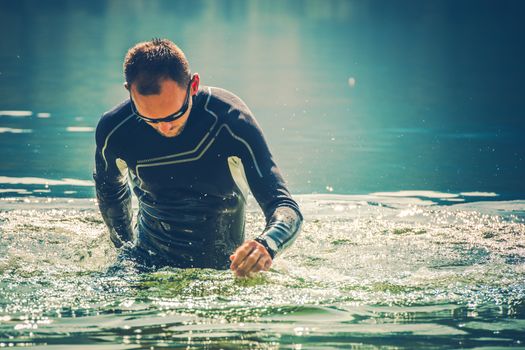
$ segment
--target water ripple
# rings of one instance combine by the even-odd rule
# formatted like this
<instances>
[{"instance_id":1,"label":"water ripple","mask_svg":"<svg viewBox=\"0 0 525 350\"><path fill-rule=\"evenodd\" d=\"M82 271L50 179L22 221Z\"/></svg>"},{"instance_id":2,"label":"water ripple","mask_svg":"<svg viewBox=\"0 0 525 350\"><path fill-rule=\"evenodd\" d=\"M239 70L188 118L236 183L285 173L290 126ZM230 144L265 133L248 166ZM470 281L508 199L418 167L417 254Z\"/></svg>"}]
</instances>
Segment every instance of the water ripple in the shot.
<instances>
[{"instance_id":1,"label":"water ripple","mask_svg":"<svg viewBox=\"0 0 525 350\"><path fill-rule=\"evenodd\" d=\"M388 338L387 344L405 347L407 340L401 334L411 333L413 339L433 335L450 345L450 340L469 339L474 344L480 336L491 336L495 345L502 346L522 341L525 291L525 225L519 216L489 214L471 207L414 205L401 201L400 207L369 204L361 200L346 200L330 198L302 199L306 220L302 234L294 246L276 261L271 271L250 279L237 279L230 272L205 269L168 269L146 274L123 271L113 275L107 268L115 261L115 253L95 205L59 206L27 205L0 211L1 244L0 249L0 341L21 343L30 339L32 344L45 343L54 339L66 344L82 341L98 343L94 339L102 335L122 344L159 344L161 338L173 346L191 341L195 344L239 344L239 348L247 345L241 341L250 338L263 349L278 335L277 342L285 347L300 340L339 344L339 339L357 340L357 333L369 338L369 344L380 344ZM251 205L247 218L247 235L254 236L263 229L263 217ZM524 206L520 204L514 210L523 210ZM511 205L494 203L494 207ZM505 335L494 335L495 329Z\"/></svg>"}]
</instances>

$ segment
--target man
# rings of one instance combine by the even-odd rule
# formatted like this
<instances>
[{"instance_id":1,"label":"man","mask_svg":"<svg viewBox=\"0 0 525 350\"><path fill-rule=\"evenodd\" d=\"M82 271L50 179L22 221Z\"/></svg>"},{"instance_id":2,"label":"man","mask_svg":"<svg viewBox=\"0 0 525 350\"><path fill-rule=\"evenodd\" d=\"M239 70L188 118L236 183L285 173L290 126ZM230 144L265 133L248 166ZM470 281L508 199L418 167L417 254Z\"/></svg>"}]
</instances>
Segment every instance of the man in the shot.
<instances>
[{"instance_id":1,"label":"man","mask_svg":"<svg viewBox=\"0 0 525 350\"><path fill-rule=\"evenodd\" d=\"M292 243L298 234L302 221L298 205L292 198L265 142L262 132L248 107L235 95L223 89L201 86L198 73L191 74L188 62L183 52L169 40L155 39L149 42L139 43L128 51L124 63L125 87L129 92L130 98L103 115L98 124L96 132L96 162L94 176L99 207L110 232L110 238L117 248L124 247L126 255L143 266L156 268L164 266L185 267L231 268L239 276L248 276L255 272L268 270L275 256ZM248 186L264 212L267 224L262 234L255 239L244 241L245 207ZM131 193L128 183L128 173L131 185L139 203L136 231L132 227Z\"/></svg>"}]
</instances>

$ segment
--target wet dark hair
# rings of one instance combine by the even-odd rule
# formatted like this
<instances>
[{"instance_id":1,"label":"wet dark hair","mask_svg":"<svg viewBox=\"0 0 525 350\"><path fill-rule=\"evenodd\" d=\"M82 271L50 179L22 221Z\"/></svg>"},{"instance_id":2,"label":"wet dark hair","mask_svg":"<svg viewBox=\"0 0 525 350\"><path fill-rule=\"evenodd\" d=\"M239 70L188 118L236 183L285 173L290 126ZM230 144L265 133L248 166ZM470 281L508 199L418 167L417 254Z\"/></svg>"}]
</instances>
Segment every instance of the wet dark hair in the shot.
<instances>
[{"instance_id":1,"label":"wet dark hair","mask_svg":"<svg viewBox=\"0 0 525 350\"><path fill-rule=\"evenodd\" d=\"M169 40L165 39L154 38L150 41L138 43L128 50L123 64L125 79L129 86L135 84L139 94L144 95L148 95L159 94L161 89L160 82L165 79L173 79L181 88L186 88L189 83L190 77L190 69L189 64L183 52L179 47Z\"/></svg>"}]
</instances>

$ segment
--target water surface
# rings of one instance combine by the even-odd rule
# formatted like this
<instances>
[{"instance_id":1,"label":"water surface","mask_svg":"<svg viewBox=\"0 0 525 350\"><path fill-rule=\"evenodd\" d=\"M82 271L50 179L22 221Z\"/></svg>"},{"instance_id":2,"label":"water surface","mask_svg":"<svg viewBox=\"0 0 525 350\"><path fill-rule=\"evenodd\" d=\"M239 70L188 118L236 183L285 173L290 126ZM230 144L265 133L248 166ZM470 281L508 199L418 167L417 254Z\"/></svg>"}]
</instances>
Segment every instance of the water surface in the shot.
<instances>
[{"instance_id":1,"label":"water surface","mask_svg":"<svg viewBox=\"0 0 525 350\"><path fill-rule=\"evenodd\" d=\"M525 8L523 1L433 1L403 0L394 2L330 0L322 1L252 1L234 0L212 1L91 1L87 2L18 0L0 2L0 146L5 156L0 163L0 176L90 180L93 165L94 129L101 114L126 98L121 67L126 50L137 42L163 36L176 42L187 54L194 72L200 73L203 84L227 88L243 98L255 114L294 193L317 193L364 194L377 191L430 190L456 193L466 191L496 192L504 199L525 199L525 150L523 104L525 74L522 15ZM93 197L93 191L81 191L76 196Z\"/></svg>"},{"instance_id":2,"label":"water surface","mask_svg":"<svg viewBox=\"0 0 525 350\"><path fill-rule=\"evenodd\" d=\"M80 343L98 348L146 347L260 349L341 348L481 348L519 346L525 341L525 201L470 202L448 206L438 205L436 201L451 199L447 194L429 193L408 197L395 192L363 196L310 195L298 197L307 219L300 240L277 260L271 271L251 279L236 279L231 272L202 269L166 269L152 273L137 273L130 269L115 273L108 269L115 261L115 253L93 201L77 199L4 199L0 205L0 229L3 235L0 250L0 343L7 345L62 345L66 348ZM251 238L262 230L264 221L255 203L250 201L246 234Z\"/></svg>"}]
</instances>

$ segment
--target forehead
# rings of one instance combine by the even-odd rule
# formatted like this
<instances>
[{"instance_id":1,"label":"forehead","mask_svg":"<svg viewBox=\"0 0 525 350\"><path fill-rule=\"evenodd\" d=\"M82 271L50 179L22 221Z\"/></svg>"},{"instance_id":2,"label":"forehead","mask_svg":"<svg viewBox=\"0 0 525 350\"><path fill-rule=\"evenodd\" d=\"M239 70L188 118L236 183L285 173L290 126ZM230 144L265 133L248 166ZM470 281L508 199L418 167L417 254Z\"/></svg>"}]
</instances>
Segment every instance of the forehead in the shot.
<instances>
[{"instance_id":1,"label":"forehead","mask_svg":"<svg viewBox=\"0 0 525 350\"><path fill-rule=\"evenodd\" d=\"M166 78L155 81L146 81L148 82L141 81L133 82L130 87L134 95L140 95L146 97L164 95L169 95L171 96L185 93L186 89L185 87L181 87L179 83L169 78Z\"/></svg>"}]
</instances>

